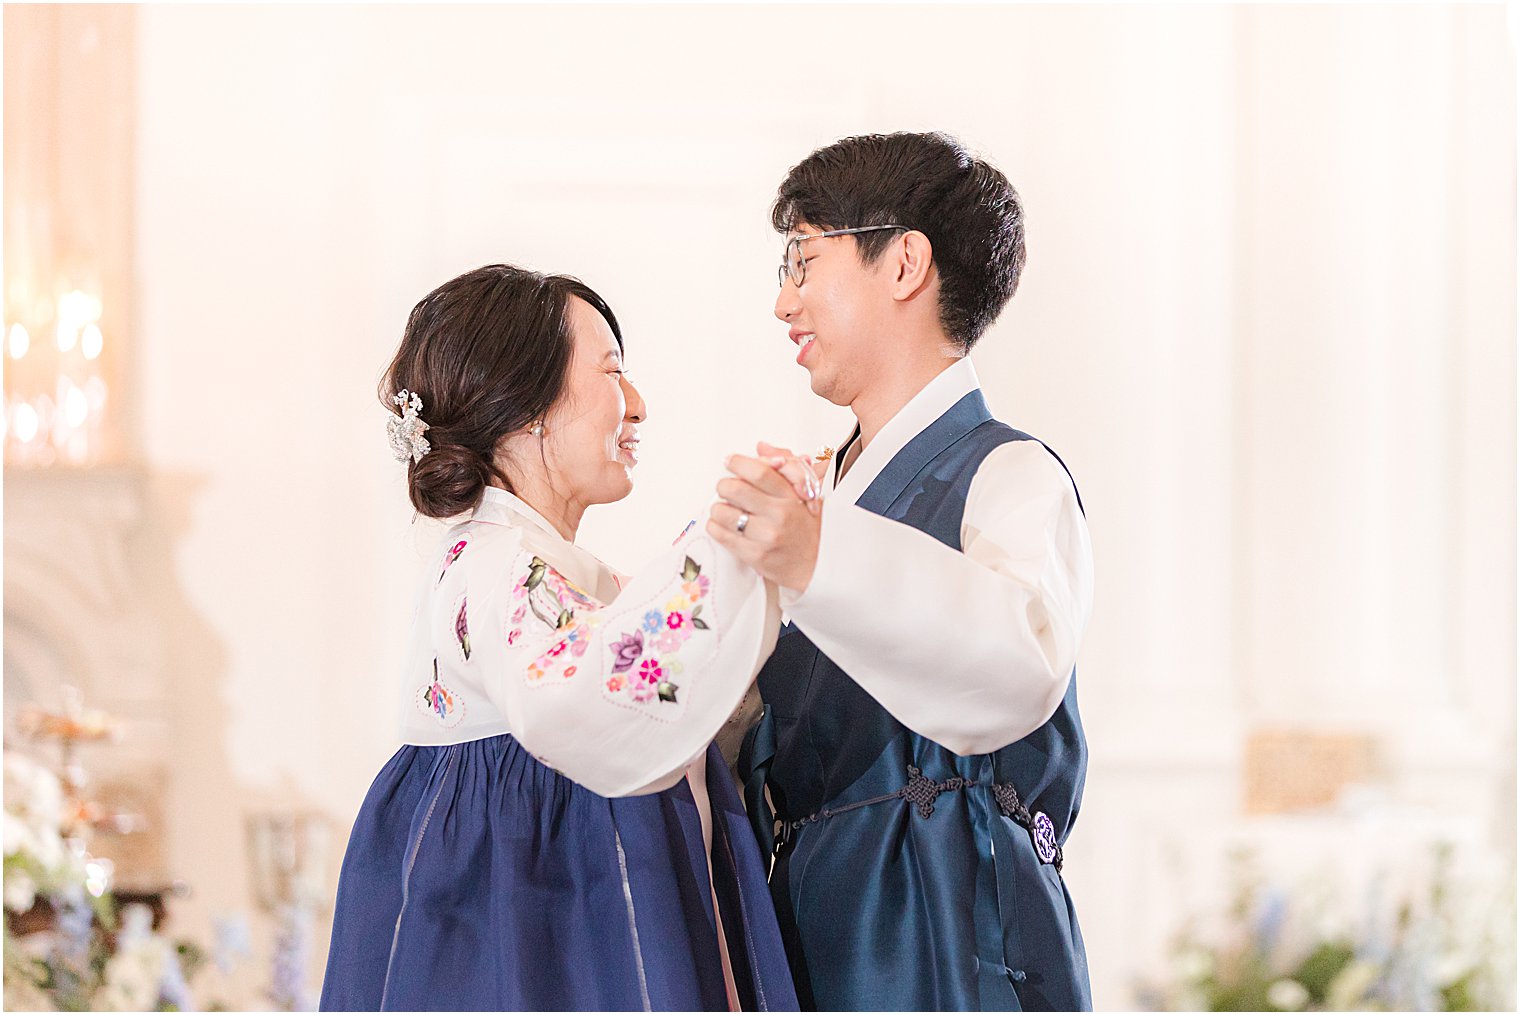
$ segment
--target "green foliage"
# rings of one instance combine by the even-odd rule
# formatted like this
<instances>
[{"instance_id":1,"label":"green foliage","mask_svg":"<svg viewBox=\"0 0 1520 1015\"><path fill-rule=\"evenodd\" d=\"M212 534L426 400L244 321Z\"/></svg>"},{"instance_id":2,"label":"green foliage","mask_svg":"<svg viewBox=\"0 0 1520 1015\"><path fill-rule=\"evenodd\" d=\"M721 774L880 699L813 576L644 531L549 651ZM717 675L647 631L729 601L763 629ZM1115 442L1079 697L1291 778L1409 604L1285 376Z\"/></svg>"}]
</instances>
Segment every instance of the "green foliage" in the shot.
<instances>
[{"instance_id":1,"label":"green foliage","mask_svg":"<svg viewBox=\"0 0 1520 1015\"><path fill-rule=\"evenodd\" d=\"M1321 1005L1325 1003L1336 980L1347 968L1355 958L1356 952L1352 944L1344 940L1319 942L1291 974L1291 978L1303 985L1314 1005Z\"/></svg>"}]
</instances>

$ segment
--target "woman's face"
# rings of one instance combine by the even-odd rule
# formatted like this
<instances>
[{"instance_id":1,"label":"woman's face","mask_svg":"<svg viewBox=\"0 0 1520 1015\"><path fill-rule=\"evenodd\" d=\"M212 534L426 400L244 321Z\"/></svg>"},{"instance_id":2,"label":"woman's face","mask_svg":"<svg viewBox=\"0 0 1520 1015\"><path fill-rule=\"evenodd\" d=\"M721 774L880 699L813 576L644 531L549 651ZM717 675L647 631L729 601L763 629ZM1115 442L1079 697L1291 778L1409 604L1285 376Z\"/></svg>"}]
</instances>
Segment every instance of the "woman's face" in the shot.
<instances>
[{"instance_id":1,"label":"woman's face","mask_svg":"<svg viewBox=\"0 0 1520 1015\"><path fill-rule=\"evenodd\" d=\"M568 367L564 391L544 419L544 456L549 468L549 481L562 497L583 506L617 501L628 495L633 485L632 473L637 461L637 424L646 418L646 406L637 390L624 374L621 350L609 324L595 308L580 298L570 297L567 308L572 338L572 358Z\"/></svg>"}]
</instances>

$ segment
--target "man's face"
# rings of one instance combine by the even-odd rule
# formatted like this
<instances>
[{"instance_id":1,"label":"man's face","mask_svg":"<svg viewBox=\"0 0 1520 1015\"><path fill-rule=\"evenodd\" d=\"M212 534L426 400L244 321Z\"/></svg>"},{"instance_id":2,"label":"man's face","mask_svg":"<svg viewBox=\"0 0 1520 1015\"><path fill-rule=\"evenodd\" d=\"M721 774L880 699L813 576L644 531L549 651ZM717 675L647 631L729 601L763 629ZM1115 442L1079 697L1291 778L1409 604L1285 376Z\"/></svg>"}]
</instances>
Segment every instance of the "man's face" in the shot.
<instances>
[{"instance_id":1,"label":"man's face","mask_svg":"<svg viewBox=\"0 0 1520 1015\"><path fill-rule=\"evenodd\" d=\"M774 306L775 317L789 325L789 336L799 364L808 370L813 392L841 406L852 404L869 381L892 337L883 333L888 323L887 312L891 307L892 258L882 256L872 265L861 264L854 235L803 240L800 247L805 266L804 282L799 286L786 277ZM786 237L809 236L825 231L802 222Z\"/></svg>"}]
</instances>

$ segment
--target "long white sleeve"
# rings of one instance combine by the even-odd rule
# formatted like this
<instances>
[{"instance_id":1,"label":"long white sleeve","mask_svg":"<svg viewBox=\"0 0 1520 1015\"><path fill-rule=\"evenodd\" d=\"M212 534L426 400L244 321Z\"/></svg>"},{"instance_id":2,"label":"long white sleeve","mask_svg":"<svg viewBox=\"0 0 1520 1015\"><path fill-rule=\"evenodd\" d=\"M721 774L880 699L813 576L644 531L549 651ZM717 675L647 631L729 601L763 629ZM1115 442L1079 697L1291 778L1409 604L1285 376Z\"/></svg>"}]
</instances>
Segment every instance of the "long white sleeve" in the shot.
<instances>
[{"instance_id":1,"label":"long white sleeve","mask_svg":"<svg viewBox=\"0 0 1520 1015\"><path fill-rule=\"evenodd\" d=\"M1052 455L1035 440L1002 444L982 462L971 485L961 528L963 553L910 526L878 516L838 496L825 499L819 556L810 584L800 596L783 590L781 600L794 623L828 656L908 728L962 755L995 751L1026 736L1052 716L1065 693L1092 607L1092 558L1087 528L1069 477Z\"/></svg>"},{"instance_id":2,"label":"long white sleeve","mask_svg":"<svg viewBox=\"0 0 1520 1015\"><path fill-rule=\"evenodd\" d=\"M469 668L520 744L536 758L598 794L615 797L657 791L677 783L694 757L702 753L734 709L774 645L779 612L774 589L698 530L631 577L610 604L598 602L540 556L512 529L496 529L492 540L514 540L513 545L477 549L477 561L489 557L493 569L455 567L444 576L427 619L435 652L455 671Z\"/></svg>"}]
</instances>

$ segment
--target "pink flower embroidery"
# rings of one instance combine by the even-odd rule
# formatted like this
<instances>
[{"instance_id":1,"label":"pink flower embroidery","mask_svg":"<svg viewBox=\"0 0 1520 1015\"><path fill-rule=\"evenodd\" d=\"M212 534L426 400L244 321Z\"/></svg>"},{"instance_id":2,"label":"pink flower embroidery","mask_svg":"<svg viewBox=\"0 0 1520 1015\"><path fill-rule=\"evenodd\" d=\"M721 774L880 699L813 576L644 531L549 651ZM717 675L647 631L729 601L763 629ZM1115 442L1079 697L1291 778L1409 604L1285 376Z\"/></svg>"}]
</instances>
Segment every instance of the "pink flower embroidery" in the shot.
<instances>
[{"instance_id":1,"label":"pink flower embroidery","mask_svg":"<svg viewBox=\"0 0 1520 1015\"><path fill-rule=\"evenodd\" d=\"M606 687L609 692L617 693L623 689L625 683L624 678L621 674L615 674L606 681Z\"/></svg>"},{"instance_id":2,"label":"pink flower embroidery","mask_svg":"<svg viewBox=\"0 0 1520 1015\"><path fill-rule=\"evenodd\" d=\"M439 719L446 719L454 703L453 695L439 682L435 681L426 693L427 700Z\"/></svg>"},{"instance_id":3,"label":"pink flower embroidery","mask_svg":"<svg viewBox=\"0 0 1520 1015\"><path fill-rule=\"evenodd\" d=\"M567 679L573 677L577 670L577 668L574 664L566 668L563 673L562 676Z\"/></svg>"},{"instance_id":4,"label":"pink flower embroidery","mask_svg":"<svg viewBox=\"0 0 1520 1015\"><path fill-rule=\"evenodd\" d=\"M553 589L562 601L567 598L582 607L590 608L596 606L587 594L555 572L556 581L553 582Z\"/></svg>"},{"instance_id":5,"label":"pink flower embroidery","mask_svg":"<svg viewBox=\"0 0 1520 1015\"><path fill-rule=\"evenodd\" d=\"M517 624L522 622L526 614L526 605L520 605L511 616L512 623ZM521 590L523 586L516 587ZM516 598L520 598L520 596L513 596Z\"/></svg>"},{"instance_id":6,"label":"pink flower embroidery","mask_svg":"<svg viewBox=\"0 0 1520 1015\"><path fill-rule=\"evenodd\" d=\"M666 619L667 626L673 630L677 630L683 627L686 622L686 616L679 612L671 612Z\"/></svg>"},{"instance_id":7,"label":"pink flower embroidery","mask_svg":"<svg viewBox=\"0 0 1520 1015\"><path fill-rule=\"evenodd\" d=\"M437 659L433 664L433 681L424 687L422 699L428 710L439 722L446 726L454 725L463 718L463 703L456 693L444 685L439 677Z\"/></svg>"},{"instance_id":8,"label":"pink flower embroidery","mask_svg":"<svg viewBox=\"0 0 1520 1015\"><path fill-rule=\"evenodd\" d=\"M468 540L460 540L449 550L445 557L440 575L439 581L441 581L448 567L457 559L468 544Z\"/></svg>"},{"instance_id":9,"label":"pink flower embroidery","mask_svg":"<svg viewBox=\"0 0 1520 1015\"><path fill-rule=\"evenodd\" d=\"M558 656L566 650L567 642L563 640L548 651L547 656L549 658L553 658Z\"/></svg>"},{"instance_id":10,"label":"pink flower embroidery","mask_svg":"<svg viewBox=\"0 0 1520 1015\"><path fill-rule=\"evenodd\" d=\"M507 644L509 647L513 645L518 638L521 636L521 629L515 629L508 633Z\"/></svg>"},{"instance_id":11,"label":"pink flower embroidery","mask_svg":"<svg viewBox=\"0 0 1520 1015\"><path fill-rule=\"evenodd\" d=\"M638 680L629 689L629 695L636 702L642 703L652 700L656 695L655 684Z\"/></svg>"},{"instance_id":12,"label":"pink flower embroidery","mask_svg":"<svg viewBox=\"0 0 1520 1015\"><path fill-rule=\"evenodd\" d=\"M573 656L578 658L584 656L589 647L589 642L583 639L574 642L569 650Z\"/></svg>"},{"instance_id":13,"label":"pink flower embroidery","mask_svg":"<svg viewBox=\"0 0 1520 1015\"><path fill-rule=\"evenodd\" d=\"M685 642L689 633L689 629L684 629L680 631L666 631L654 641L653 646L657 651L667 654L677 652Z\"/></svg>"},{"instance_id":14,"label":"pink flower embroidery","mask_svg":"<svg viewBox=\"0 0 1520 1015\"><path fill-rule=\"evenodd\" d=\"M646 659L640 665L640 677L642 681L653 683L659 680L663 676L663 671L657 660L651 659Z\"/></svg>"}]
</instances>

